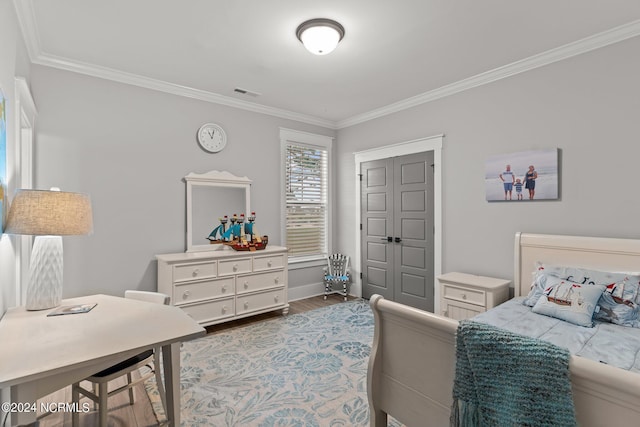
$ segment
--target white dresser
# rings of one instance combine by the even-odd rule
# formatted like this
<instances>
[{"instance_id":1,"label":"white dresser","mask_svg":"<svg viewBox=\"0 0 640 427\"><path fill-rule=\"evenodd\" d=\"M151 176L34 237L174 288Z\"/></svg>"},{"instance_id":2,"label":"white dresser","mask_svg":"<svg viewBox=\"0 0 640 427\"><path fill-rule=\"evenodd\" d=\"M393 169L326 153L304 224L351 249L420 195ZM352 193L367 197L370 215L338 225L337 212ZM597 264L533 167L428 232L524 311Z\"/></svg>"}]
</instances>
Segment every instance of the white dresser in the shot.
<instances>
[{"instance_id":1,"label":"white dresser","mask_svg":"<svg viewBox=\"0 0 640 427\"><path fill-rule=\"evenodd\" d=\"M508 299L510 281L508 280L474 275L456 272L452 272L437 277L441 287L440 289L441 297L440 305L442 315L458 320L467 319L494 307L502 303Z\"/></svg>"},{"instance_id":2,"label":"white dresser","mask_svg":"<svg viewBox=\"0 0 640 427\"><path fill-rule=\"evenodd\" d=\"M288 276L287 251L285 247L273 246L257 251L237 251L221 245L219 250L211 251L156 255L158 266L158 292L167 293L171 298L171 304L181 308L203 326L211 325L270 311L282 309L284 314L288 314L287 280Z\"/></svg>"}]
</instances>

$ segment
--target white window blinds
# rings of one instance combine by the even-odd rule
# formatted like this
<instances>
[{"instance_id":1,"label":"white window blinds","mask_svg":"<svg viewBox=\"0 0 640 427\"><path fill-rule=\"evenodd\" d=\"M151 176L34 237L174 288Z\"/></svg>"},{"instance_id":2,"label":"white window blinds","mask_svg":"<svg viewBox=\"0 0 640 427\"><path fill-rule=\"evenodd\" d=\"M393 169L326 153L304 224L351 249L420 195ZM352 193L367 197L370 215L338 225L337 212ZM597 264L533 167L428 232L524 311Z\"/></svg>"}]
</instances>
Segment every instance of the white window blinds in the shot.
<instances>
[{"instance_id":1,"label":"white window blinds","mask_svg":"<svg viewBox=\"0 0 640 427\"><path fill-rule=\"evenodd\" d=\"M289 257L327 256L328 212L328 150L322 147L287 142L285 146L285 197L286 219L286 245L289 250Z\"/></svg>"}]
</instances>

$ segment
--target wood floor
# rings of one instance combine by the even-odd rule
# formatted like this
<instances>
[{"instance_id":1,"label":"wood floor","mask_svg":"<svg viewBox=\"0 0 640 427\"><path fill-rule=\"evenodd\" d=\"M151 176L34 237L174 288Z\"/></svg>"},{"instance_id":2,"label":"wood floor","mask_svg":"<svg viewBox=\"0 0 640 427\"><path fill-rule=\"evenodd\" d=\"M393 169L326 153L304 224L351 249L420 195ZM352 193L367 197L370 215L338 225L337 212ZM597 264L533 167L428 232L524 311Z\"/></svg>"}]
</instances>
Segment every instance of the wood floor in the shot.
<instances>
[{"instance_id":1,"label":"wood floor","mask_svg":"<svg viewBox=\"0 0 640 427\"><path fill-rule=\"evenodd\" d=\"M135 400L133 405L129 405L127 393L121 393L109 399L109 412L108 427L148 427L161 425L157 421L149 400L142 384L134 387L134 394ZM308 299L290 302L290 314L300 313L333 304L343 302L341 295L333 294L325 301L322 296L313 297ZM212 326L206 328L208 334L214 334L281 316L281 312L277 311L247 318ZM71 413L55 413L40 419L39 427L71 427ZM67 387L40 400L55 403L71 401L71 388ZM94 427L98 425L97 412L93 411L93 404L89 413L80 413L80 426L87 427ZM124 379L111 382L110 386L116 387L124 384ZM81 404L85 402L92 402L87 399L81 400Z\"/></svg>"}]
</instances>

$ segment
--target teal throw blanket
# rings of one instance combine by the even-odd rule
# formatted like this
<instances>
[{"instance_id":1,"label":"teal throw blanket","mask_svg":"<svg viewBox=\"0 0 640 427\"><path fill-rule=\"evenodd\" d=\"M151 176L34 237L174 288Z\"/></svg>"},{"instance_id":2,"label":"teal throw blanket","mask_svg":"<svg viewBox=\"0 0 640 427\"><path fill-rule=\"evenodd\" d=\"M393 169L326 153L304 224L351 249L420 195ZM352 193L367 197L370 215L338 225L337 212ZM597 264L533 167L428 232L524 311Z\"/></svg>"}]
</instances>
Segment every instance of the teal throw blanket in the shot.
<instances>
[{"instance_id":1,"label":"teal throw blanket","mask_svg":"<svg viewBox=\"0 0 640 427\"><path fill-rule=\"evenodd\" d=\"M456 341L456 353L457 361L453 392L454 401L451 414L451 426L457 427L548 426L576 426L569 371L569 352L550 343L516 334L486 324L464 320L458 326Z\"/></svg>"}]
</instances>

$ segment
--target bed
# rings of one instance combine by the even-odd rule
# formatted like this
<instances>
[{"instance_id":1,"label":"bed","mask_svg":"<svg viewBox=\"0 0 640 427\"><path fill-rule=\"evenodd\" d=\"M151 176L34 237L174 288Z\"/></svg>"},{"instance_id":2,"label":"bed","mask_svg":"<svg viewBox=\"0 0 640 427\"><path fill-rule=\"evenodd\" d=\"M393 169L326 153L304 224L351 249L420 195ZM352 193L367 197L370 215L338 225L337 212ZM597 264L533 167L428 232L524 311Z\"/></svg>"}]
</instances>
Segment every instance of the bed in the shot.
<instances>
[{"instance_id":1,"label":"bed","mask_svg":"<svg viewBox=\"0 0 640 427\"><path fill-rule=\"evenodd\" d=\"M367 387L372 427L387 426L387 414L409 427L420 426L448 426L452 399L452 391L455 368L455 337L458 321L389 301L375 294L370 301L375 320L375 331L367 378ZM539 262L609 271L640 272L640 240L517 233L515 239L514 276L514 296L528 295L535 263ZM640 373L628 371L575 355L570 357L571 384L578 424L585 427L618 425L623 426L640 425Z\"/></svg>"}]
</instances>

